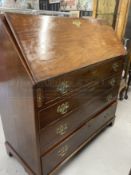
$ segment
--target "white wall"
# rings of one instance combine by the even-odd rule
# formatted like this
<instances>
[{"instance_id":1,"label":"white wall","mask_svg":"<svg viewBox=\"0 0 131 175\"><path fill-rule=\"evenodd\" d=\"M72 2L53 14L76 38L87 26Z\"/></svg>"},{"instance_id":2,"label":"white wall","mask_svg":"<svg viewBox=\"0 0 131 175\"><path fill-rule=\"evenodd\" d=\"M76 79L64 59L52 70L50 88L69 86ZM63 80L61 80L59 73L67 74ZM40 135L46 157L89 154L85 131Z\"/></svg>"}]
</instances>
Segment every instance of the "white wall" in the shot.
<instances>
[{"instance_id":1,"label":"white wall","mask_svg":"<svg viewBox=\"0 0 131 175\"><path fill-rule=\"evenodd\" d=\"M15 8L26 8L24 9L28 8L28 4L30 3L32 7L32 8L37 9L39 9L39 0L16 0L16 3L15 0L0 0L0 7Z\"/></svg>"}]
</instances>

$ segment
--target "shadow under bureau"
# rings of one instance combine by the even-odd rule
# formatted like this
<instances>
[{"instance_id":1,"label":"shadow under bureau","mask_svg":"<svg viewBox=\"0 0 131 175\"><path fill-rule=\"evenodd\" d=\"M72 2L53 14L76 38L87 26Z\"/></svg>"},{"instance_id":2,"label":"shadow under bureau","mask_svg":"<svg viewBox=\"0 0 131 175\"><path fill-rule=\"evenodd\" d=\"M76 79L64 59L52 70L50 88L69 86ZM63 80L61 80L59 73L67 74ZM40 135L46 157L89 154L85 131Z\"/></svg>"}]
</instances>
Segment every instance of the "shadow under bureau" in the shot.
<instances>
[{"instance_id":1,"label":"shadow under bureau","mask_svg":"<svg viewBox=\"0 0 131 175\"><path fill-rule=\"evenodd\" d=\"M112 28L92 18L86 19L81 19L56 17L6 13L0 16L0 108L6 141L6 146L8 154L17 158L21 163L30 175L48 175L53 173L75 154L106 127L114 123L117 104L117 98L123 67L125 51L121 43L116 36Z\"/></svg>"}]
</instances>

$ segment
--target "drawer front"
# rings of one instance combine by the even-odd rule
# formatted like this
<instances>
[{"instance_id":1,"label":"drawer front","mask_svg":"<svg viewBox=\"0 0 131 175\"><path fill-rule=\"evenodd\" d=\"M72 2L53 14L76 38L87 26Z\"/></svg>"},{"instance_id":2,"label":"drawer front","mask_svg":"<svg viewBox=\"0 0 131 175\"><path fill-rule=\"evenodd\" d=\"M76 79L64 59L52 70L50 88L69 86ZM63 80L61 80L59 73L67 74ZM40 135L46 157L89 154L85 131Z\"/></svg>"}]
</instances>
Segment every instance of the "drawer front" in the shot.
<instances>
[{"instance_id":1,"label":"drawer front","mask_svg":"<svg viewBox=\"0 0 131 175\"><path fill-rule=\"evenodd\" d=\"M70 114L70 112L76 110L76 109L84 104L86 104L88 105L92 103L92 101L95 101L97 109L101 107L100 106L109 104L110 103L117 98L118 89L120 81L120 74L119 76L110 78L110 79L103 81L102 81L96 86L89 88L85 88L79 93L73 96L66 98L58 103L55 104L39 112L39 121L40 129L44 128L45 127L51 123L60 119Z\"/></svg>"},{"instance_id":2,"label":"drawer front","mask_svg":"<svg viewBox=\"0 0 131 175\"><path fill-rule=\"evenodd\" d=\"M41 152L42 154L46 152L50 149L56 144L57 144L62 140L64 139L80 127L86 122L90 119L97 113L103 109L108 105L108 100L112 100L113 99L108 99L106 98L111 98L110 95L111 93L113 97L114 96L113 93L105 92L107 93L102 94L94 99L91 100L75 110L76 111L70 112L68 116L63 118L57 122L53 123L44 129L40 131L40 138Z\"/></svg>"},{"instance_id":3,"label":"drawer front","mask_svg":"<svg viewBox=\"0 0 131 175\"><path fill-rule=\"evenodd\" d=\"M61 163L80 147L83 143L87 141L87 139L91 136L104 125L109 121L114 118L116 109L116 103L109 108L105 110L100 114L91 120L78 130L72 135L59 145L49 152L44 156L42 158L43 172L44 174L48 174Z\"/></svg>"},{"instance_id":4,"label":"drawer front","mask_svg":"<svg viewBox=\"0 0 131 175\"><path fill-rule=\"evenodd\" d=\"M75 90L77 90L85 86L86 85L91 85L96 81L103 79L115 73L121 72L123 67L123 60L122 58L120 59L115 59L115 60L99 64L98 65L85 68L72 72L68 74L65 74L61 76L45 81L42 85L42 89L41 91L42 95L41 96L43 97L40 105L39 100L38 102L38 107L42 107L45 104L49 102L51 102L60 98L65 95L67 95L70 93L75 92ZM38 89L38 96L39 94L39 87Z\"/></svg>"}]
</instances>

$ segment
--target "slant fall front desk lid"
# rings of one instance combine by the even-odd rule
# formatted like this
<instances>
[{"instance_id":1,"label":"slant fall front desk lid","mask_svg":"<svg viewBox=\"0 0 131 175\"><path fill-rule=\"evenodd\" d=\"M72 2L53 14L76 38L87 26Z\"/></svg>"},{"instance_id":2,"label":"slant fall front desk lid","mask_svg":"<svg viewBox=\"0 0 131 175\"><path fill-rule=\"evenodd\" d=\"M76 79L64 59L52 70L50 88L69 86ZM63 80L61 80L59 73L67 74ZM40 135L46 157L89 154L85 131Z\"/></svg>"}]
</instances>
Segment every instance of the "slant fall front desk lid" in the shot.
<instances>
[{"instance_id":1,"label":"slant fall front desk lid","mask_svg":"<svg viewBox=\"0 0 131 175\"><path fill-rule=\"evenodd\" d=\"M91 18L87 19L79 19L60 17L46 16L42 16L28 15L7 13L5 15L8 25L17 44L20 52L35 83L39 82L48 78L51 78L61 74L65 73L102 61L118 56L125 55L125 51L122 44L117 37L115 33L111 27L101 23L95 19Z\"/></svg>"}]
</instances>

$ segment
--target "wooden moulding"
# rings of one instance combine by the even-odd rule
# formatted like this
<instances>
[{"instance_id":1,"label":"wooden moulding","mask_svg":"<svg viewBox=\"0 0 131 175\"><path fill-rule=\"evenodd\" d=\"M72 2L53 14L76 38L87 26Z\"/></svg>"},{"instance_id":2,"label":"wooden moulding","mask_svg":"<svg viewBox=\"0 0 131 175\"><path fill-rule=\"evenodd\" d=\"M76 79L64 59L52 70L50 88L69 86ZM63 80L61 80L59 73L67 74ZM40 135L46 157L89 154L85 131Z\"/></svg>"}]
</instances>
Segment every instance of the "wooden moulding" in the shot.
<instances>
[{"instance_id":1,"label":"wooden moulding","mask_svg":"<svg viewBox=\"0 0 131 175\"><path fill-rule=\"evenodd\" d=\"M118 12L118 16L116 24L116 26L115 30L119 39L122 39L124 35L127 22L128 14L131 0L120 0Z\"/></svg>"},{"instance_id":2,"label":"wooden moulding","mask_svg":"<svg viewBox=\"0 0 131 175\"><path fill-rule=\"evenodd\" d=\"M94 0L93 11L93 17L96 18L96 17L104 20L107 21L108 24L114 27L115 23L116 19L115 21L117 14L117 9L119 2L119 0L115 1L115 0L106 1L108 0Z\"/></svg>"},{"instance_id":3,"label":"wooden moulding","mask_svg":"<svg viewBox=\"0 0 131 175\"><path fill-rule=\"evenodd\" d=\"M17 152L16 154L16 152L6 140L5 145L7 153L10 157L13 157L17 159L19 163L23 166L25 170L28 174L29 175L36 175L31 169L25 162L18 154Z\"/></svg>"},{"instance_id":4,"label":"wooden moulding","mask_svg":"<svg viewBox=\"0 0 131 175\"><path fill-rule=\"evenodd\" d=\"M92 15L95 19L97 15L98 0L93 0L93 15Z\"/></svg>"},{"instance_id":5,"label":"wooden moulding","mask_svg":"<svg viewBox=\"0 0 131 175\"><path fill-rule=\"evenodd\" d=\"M131 1L131 0L117 0L116 2L116 6L118 6L114 12L114 16L113 27L114 27L118 37L121 40L122 39L124 35L127 22L128 14ZM102 12L107 12L107 5L108 4L104 5L104 0L94 0L93 3L93 17L95 18L100 16L98 15L97 14L97 13ZM113 6L109 8L110 10L114 8ZM106 16L108 21L108 16L109 16L110 19L110 15ZM115 0L114 0L114 4L115 4ZM113 4L113 1L112 2ZM106 17L105 18L106 20Z\"/></svg>"}]
</instances>

